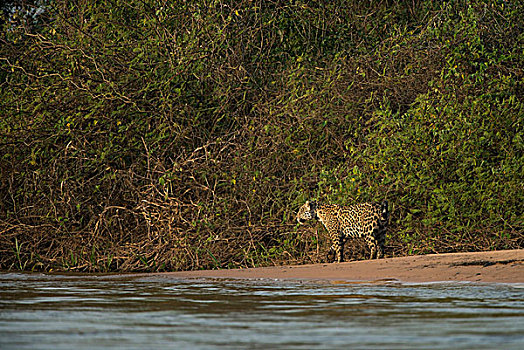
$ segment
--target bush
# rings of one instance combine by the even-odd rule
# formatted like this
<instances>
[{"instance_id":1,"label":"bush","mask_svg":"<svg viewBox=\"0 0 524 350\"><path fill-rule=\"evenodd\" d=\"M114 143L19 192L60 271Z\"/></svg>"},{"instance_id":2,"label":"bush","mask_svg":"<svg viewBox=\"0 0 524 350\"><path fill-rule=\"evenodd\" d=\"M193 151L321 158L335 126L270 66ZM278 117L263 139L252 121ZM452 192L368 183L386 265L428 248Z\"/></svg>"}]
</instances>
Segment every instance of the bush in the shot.
<instances>
[{"instance_id":1,"label":"bush","mask_svg":"<svg viewBox=\"0 0 524 350\"><path fill-rule=\"evenodd\" d=\"M323 261L327 239L310 228L295 228L294 216L298 207L309 197L343 204L388 198L393 210L388 237L389 255L512 248L523 247L523 195L522 6L493 1L453 2L332 2L200 1L151 4L133 0L103 2L36 2L43 11L20 7L4 11L0 53L0 107L4 112L0 122L0 247L2 268L104 271L167 270L250 266Z\"/></svg>"}]
</instances>

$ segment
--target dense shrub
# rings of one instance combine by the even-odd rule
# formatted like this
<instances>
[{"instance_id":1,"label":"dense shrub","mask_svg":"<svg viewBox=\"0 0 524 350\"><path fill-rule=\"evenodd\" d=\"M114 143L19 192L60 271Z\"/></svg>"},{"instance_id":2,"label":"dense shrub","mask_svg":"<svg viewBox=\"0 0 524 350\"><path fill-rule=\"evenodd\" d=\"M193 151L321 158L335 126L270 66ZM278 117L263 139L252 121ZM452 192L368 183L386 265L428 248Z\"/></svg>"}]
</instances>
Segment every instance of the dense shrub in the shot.
<instances>
[{"instance_id":1,"label":"dense shrub","mask_svg":"<svg viewBox=\"0 0 524 350\"><path fill-rule=\"evenodd\" d=\"M321 230L295 226L294 214L308 197L345 204L388 198L392 211L387 253L391 256L420 253L515 248L524 247L523 115L523 8L518 3L495 1L413 2L391 1L194 1L154 2L117 0L109 1L43 1L4 9L0 51L0 251L2 268L104 271L161 270L248 266L322 261L327 243Z\"/></svg>"}]
</instances>

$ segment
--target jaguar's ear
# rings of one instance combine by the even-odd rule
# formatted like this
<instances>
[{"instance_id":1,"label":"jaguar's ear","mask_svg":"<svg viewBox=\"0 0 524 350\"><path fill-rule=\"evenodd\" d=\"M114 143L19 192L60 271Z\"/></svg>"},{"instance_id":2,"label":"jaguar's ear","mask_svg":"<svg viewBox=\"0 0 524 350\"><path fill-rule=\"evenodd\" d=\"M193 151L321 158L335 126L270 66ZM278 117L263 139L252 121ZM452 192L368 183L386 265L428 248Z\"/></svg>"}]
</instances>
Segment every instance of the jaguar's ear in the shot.
<instances>
[{"instance_id":1,"label":"jaguar's ear","mask_svg":"<svg viewBox=\"0 0 524 350\"><path fill-rule=\"evenodd\" d=\"M309 206L309 201L308 199L305 203L306 206Z\"/></svg>"}]
</instances>

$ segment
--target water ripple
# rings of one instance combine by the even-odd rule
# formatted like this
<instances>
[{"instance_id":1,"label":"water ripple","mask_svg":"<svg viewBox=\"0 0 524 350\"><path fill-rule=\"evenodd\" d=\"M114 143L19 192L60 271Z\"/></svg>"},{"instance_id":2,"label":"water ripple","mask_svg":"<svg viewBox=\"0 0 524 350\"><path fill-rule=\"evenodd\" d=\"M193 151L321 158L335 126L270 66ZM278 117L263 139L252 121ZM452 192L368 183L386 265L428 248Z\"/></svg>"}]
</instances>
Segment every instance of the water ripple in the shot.
<instances>
[{"instance_id":1,"label":"water ripple","mask_svg":"<svg viewBox=\"0 0 524 350\"><path fill-rule=\"evenodd\" d=\"M79 276L0 273L0 349L74 349L217 348L243 349L247 348L298 349L324 348L453 349L520 349L524 341L524 290L521 285L457 283L405 284L398 283L372 284L333 284L303 281L237 280L198 280L149 277Z\"/></svg>"}]
</instances>

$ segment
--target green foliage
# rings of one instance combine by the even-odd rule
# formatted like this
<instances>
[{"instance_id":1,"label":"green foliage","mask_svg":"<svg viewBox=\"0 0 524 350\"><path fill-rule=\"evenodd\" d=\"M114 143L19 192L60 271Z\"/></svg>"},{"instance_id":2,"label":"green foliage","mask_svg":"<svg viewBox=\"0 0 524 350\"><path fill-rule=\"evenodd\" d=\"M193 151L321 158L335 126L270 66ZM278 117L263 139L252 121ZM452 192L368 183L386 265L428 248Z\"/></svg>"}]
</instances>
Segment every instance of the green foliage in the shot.
<instances>
[{"instance_id":1,"label":"green foliage","mask_svg":"<svg viewBox=\"0 0 524 350\"><path fill-rule=\"evenodd\" d=\"M411 2L282 1L225 1L153 2L115 0L107 2L40 2L43 12L21 8L13 13L3 12L0 52L0 234L0 267L26 269L56 268L95 271L163 270L255 266L287 262L321 262L326 239L309 228L295 229L295 210L309 197L343 204L388 198L392 210L388 255L523 247L523 57L523 6L499 1Z\"/></svg>"}]
</instances>

